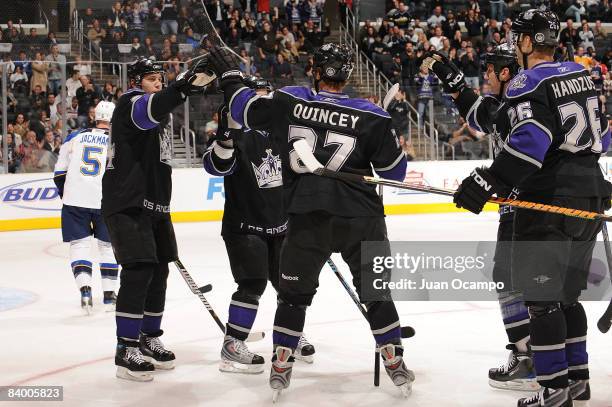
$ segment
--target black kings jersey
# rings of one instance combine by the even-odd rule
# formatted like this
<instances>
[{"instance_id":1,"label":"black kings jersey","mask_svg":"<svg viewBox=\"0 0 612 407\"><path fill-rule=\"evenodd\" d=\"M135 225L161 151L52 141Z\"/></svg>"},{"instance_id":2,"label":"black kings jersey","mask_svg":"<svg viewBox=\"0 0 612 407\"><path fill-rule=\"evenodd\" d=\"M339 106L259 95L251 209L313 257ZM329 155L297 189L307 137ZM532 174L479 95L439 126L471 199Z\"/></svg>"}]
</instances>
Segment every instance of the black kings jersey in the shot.
<instances>
[{"instance_id":1,"label":"black kings jersey","mask_svg":"<svg viewBox=\"0 0 612 407\"><path fill-rule=\"evenodd\" d=\"M553 196L598 197L609 196L610 192L599 167L598 160L601 154L606 152L610 143L610 130L607 122L602 114L596 90L588 71L575 62L558 63L541 63L516 75L506 89L505 101L509 106L507 113L510 121L511 131L502 151L496 158L491 168L495 175L511 185L518 185L522 197L546 197Z\"/></svg>"},{"instance_id":2,"label":"black kings jersey","mask_svg":"<svg viewBox=\"0 0 612 407\"><path fill-rule=\"evenodd\" d=\"M283 190L281 162L279 149L267 132L245 128L232 131L233 150L231 157L225 158L223 153L217 153L220 149L215 139L206 151L203 158L205 170L210 174L224 177L225 200L222 227L222 235L227 232L256 234L269 236L280 235L286 233L287 221L287 216L283 206ZM227 130L219 126L218 134Z\"/></svg>"},{"instance_id":3,"label":"black kings jersey","mask_svg":"<svg viewBox=\"0 0 612 407\"><path fill-rule=\"evenodd\" d=\"M166 216L170 215L171 181L171 150L172 136L167 126L169 119L169 112L183 101L180 92L170 87L155 94L146 94L141 89L135 88L123 94L119 100L113 114L111 132L111 144L107 168L102 181L102 210L105 216L130 208L143 208L152 214Z\"/></svg>"},{"instance_id":4,"label":"black kings jersey","mask_svg":"<svg viewBox=\"0 0 612 407\"><path fill-rule=\"evenodd\" d=\"M315 211L324 211L333 215L348 217L379 216L384 215L384 208L375 186L359 183L347 183L310 174L291 147L296 140L303 139L307 141L318 161L330 170L372 175L372 168L383 177L403 180L405 176L406 160L392 127L390 115L379 107L363 99L351 99L347 95L325 92L316 93L307 87L290 86L282 88L266 96L256 96L252 90L244 87L234 94L229 107L234 119L247 127L270 131L280 146L287 213L307 213Z\"/></svg>"}]
</instances>

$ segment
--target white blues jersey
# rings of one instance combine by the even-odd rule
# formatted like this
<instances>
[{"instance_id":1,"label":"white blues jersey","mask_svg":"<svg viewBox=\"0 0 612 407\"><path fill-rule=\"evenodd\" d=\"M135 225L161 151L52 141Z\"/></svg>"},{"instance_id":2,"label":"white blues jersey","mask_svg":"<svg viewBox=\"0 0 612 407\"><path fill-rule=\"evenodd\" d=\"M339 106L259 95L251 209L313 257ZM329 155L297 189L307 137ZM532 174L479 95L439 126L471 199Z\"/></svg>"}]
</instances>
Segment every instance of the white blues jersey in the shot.
<instances>
[{"instance_id":1,"label":"white blues jersey","mask_svg":"<svg viewBox=\"0 0 612 407\"><path fill-rule=\"evenodd\" d=\"M102 189L102 178L105 172L107 153L110 136L108 130L94 128L73 132L66 138L60 150L59 157L55 167L54 178L61 192L63 186L63 204L71 206L95 209L101 209Z\"/></svg>"}]
</instances>

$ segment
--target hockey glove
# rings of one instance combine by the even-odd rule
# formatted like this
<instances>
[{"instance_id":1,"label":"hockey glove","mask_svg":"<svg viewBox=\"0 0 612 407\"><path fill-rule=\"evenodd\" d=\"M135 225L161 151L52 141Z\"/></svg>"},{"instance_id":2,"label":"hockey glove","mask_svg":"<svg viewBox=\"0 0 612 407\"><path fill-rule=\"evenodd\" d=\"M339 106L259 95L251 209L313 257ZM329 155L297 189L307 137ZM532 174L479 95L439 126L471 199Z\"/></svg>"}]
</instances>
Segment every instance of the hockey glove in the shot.
<instances>
[{"instance_id":1,"label":"hockey glove","mask_svg":"<svg viewBox=\"0 0 612 407\"><path fill-rule=\"evenodd\" d=\"M199 61L188 70L179 74L176 79L176 81L173 86L186 96L189 96L203 93L211 83L216 79L216 75L209 67L208 61L204 58Z\"/></svg>"},{"instance_id":2,"label":"hockey glove","mask_svg":"<svg viewBox=\"0 0 612 407\"><path fill-rule=\"evenodd\" d=\"M427 52L426 56L421 65L426 67L436 75L443 85L444 93L454 93L461 92L466 86L464 74L455 64L442 54L436 51Z\"/></svg>"},{"instance_id":3,"label":"hockey glove","mask_svg":"<svg viewBox=\"0 0 612 407\"><path fill-rule=\"evenodd\" d=\"M221 88L224 88L227 83L236 82L242 83L243 75L240 70L237 58L231 51L224 47L213 47L210 52L209 59L211 68L220 79Z\"/></svg>"},{"instance_id":4,"label":"hockey glove","mask_svg":"<svg viewBox=\"0 0 612 407\"><path fill-rule=\"evenodd\" d=\"M464 208L476 214L479 214L488 200L496 191L500 186L499 182L487 167L475 168L470 175L464 179L454 195L453 200L458 208Z\"/></svg>"}]
</instances>

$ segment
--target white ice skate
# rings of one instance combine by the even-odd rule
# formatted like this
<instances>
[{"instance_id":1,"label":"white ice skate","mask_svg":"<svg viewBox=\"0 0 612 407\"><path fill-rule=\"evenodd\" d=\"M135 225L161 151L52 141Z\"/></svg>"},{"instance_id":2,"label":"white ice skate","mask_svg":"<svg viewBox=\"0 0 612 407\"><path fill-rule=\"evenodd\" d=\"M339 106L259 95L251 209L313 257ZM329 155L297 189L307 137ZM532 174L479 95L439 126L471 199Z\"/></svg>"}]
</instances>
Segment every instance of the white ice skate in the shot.
<instances>
[{"instance_id":1,"label":"white ice skate","mask_svg":"<svg viewBox=\"0 0 612 407\"><path fill-rule=\"evenodd\" d=\"M302 335L299 340L298 345L295 351L294 355L295 359L311 364L314 360L315 349L313 345L306 339L305 335Z\"/></svg>"},{"instance_id":2,"label":"white ice skate","mask_svg":"<svg viewBox=\"0 0 612 407\"><path fill-rule=\"evenodd\" d=\"M415 375L411 370L407 369L403 360L403 345L386 344L381 347L380 351L386 371L392 381L400 390L403 396L406 398L411 394L412 388L412 383L415 379Z\"/></svg>"},{"instance_id":3,"label":"white ice skate","mask_svg":"<svg viewBox=\"0 0 612 407\"><path fill-rule=\"evenodd\" d=\"M244 341L238 339L228 335L226 335L222 346L221 355L221 360L219 366L219 370L223 372L253 374L259 374L263 372L264 366L264 361L263 357L250 351Z\"/></svg>"},{"instance_id":4,"label":"white ice skate","mask_svg":"<svg viewBox=\"0 0 612 407\"><path fill-rule=\"evenodd\" d=\"M269 381L270 386L273 390L272 399L273 403L277 402L283 389L289 388L292 371L292 368L294 361L293 353L291 349L286 347L277 346L274 353Z\"/></svg>"}]
</instances>

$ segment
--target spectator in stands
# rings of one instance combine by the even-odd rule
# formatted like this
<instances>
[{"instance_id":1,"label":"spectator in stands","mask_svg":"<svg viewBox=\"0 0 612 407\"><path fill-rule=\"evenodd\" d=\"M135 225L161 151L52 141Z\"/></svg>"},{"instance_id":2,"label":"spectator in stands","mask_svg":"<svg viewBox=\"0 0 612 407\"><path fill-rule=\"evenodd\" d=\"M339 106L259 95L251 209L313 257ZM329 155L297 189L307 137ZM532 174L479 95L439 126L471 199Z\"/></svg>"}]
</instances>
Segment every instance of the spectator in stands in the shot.
<instances>
[{"instance_id":1,"label":"spectator in stands","mask_svg":"<svg viewBox=\"0 0 612 407\"><path fill-rule=\"evenodd\" d=\"M79 78L83 86L81 88L77 89L76 96L78 100L78 113L79 127L85 127L85 125L90 108L91 107L95 107L96 103L95 102L96 99L102 99L98 92L88 75L83 75Z\"/></svg>"},{"instance_id":2,"label":"spectator in stands","mask_svg":"<svg viewBox=\"0 0 612 407\"><path fill-rule=\"evenodd\" d=\"M457 21L453 12L452 11L448 11L445 21L442 22L441 25L443 31L443 35L448 38L454 38L457 31L460 31L461 29Z\"/></svg>"},{"instance_id":3,"label":"spectator in stands","mask_svg":"<svg viewBox=\"0 0 612 407\"><path fill-rule=\"evenodd\" d=\"M82 59L80 55L76 55L75 58L75 64L73 65L75 70L79 71L79 77L83 75L91 75L91 66L89 62L86 62L82 61Z\"/></svg>"},{"instance_id":4,"label":"spectator in stands","mask_svg":"<svg viewBox=\"0 0 612 407\"><path fill-rule=\"evenodd\" d=\"M22 140L25 136L25 135L29 129L28 124L25 119L25 117L23 113L19 113L16 117L14 126L13 127L15 133L19 135Z\"/></svg>"},{"instance_id":5,"label":"spectator in stands","mask_svg":"<svg viewBox=\"0 0 612 407\"><path fill-rule=\"evenodd\" d=\"M34 50L39 49L43 42L42 37L38 36L36 28L31 28L29 31L30 34L25 38L25 42L29 44L30 48L30 49Z\"/></svg>"},{"instance_id":6,"label":"spectator in stands","mask_svg":"<svg viewBox=\"0 0 612 407\"><path fill-rule=\"evenodd\" d=\"M113 5L112 9L111 10L111 14L109 17L115 27L119 27L120 26L121 18L123 15L123 9L120 1L116 1Z\"/></svg>"},{"instance_id":7,"label":"spectator in stands","mask_svg":"<svg viewBox=\"0 0 612 407\"><path fill-rule=\"evenodd\" d=\"M85 28L92 28L95 18L93 13L93 9L91 7L87 7L89 8L86 8L85 13L82 18L83 22Z\"/></svg>"},{"instance_id":8,"label":"spectator in stands","mask_svg":"<svg viewBox=\"0 0 612 407\"><path fill-rule=\"evenodd\" d=\"M436 51L440 51L443 47L443 41L447 38L443 36L442 29L440 26L436 26L434 30L434 34L429 40L431 46L433 46Z\"/></svg>"},{"instance_id":9,"label":"spectator in stands","mask_svg":"<svg viewBox=\"0 0 612 407\"><path fill-rule=\"evenodd\" d=\"M127 22L128 32L128 39L131 39L135 37L139 37L139 42L140 44L144 43L145 38L146 34L145 29L145 22L147 18L147 14L143 11L142 11L139 3L134 3L132 7L126 5L126 12L124 16Z\"/></svg>"},{"instance_id":10,"label":"spectator in stands","mask_svg":"<svg viewBox=\"0 0 612 407\"><path fill-rule=\"evenodd\" d=\"M149 58L155 58L157 61L159 58L159 52L158 48L154 45L152 37L148 36L146 38L145 36L144 47L144 52L146 57Z\"/></svg>"},{"instance_id":11,"label":"spectator in stands","mask_svg":"<svg viewBox=\"0 0 612 407\"><path fill-rule=\"evenodd\" d=\"M467 35L474 45L478 46L483 39L483 28L484 26L482 21L478 14L472 9L468 9L468 16L465 22L466 32L467 30Z\"/></svg>"},{"instance_id":12,"label":"spectator in stands","mask_svg":"<svg viewBox=\"0 0 612 407\"><path fill-rule=\"evenodd\" d=\"M577 22L581 21L581 16L586 14L586 10L584 6L584 0L574 0L570 6L566 9L565 13L565 17L572 18Z\"/></svg>"},{"instance_id":13,"label":"spectator in stands","mask_svg":"<svg viewBox=\"0 0 612 407\"><path fill-rule=\"evenodd\" d=\"M59 48L56 44L51 47L51 52L45 59L49 61L48 78L48 82L50 93L59 94L62 76L62 70L61 66L66 66L66 57L59 53Z\"/></svg>"},{"instance_id":14,"label":"spectator in stands","mask_svg":"<svg viewBox=\"0 0 612 407\"><path fill-rule=\"evenodd\" d=\"M166 69L166 80L170 83L174 82L177 76L182 70L180 63L180 59L176 56L171 59L171 61L167 64Z\"/></svg>"},{"instance_id":15,"label":"spectator in stands","mask_svg":"<svg viewBox=\"0 0 612 407\"><path fill-rule=\"evenodd\" d=\"M101 27L100 23L98 19L94 19L92 28L89 29L87 36L89 40L97 46L99 46L101 41L105 38L107 34L105 29Z\"/></svg>"},{"instance_id":16,"label":"spectator in stands","mask_svg":"<svg viewBox=\"0 0 612 407\"><path fill-rule=\"evenodd\" d=\"M21 21L20 19L19 30L17 30L17 28L13 26L8 32L7 34L5 31L4 39L6 42L10 42L14 44L17 43L21 43L25 42L26 35L25 34L23 29L21 25Z\"/></svg>"},{"instance_id":17,"label":"spectator in stands","mask_svg":"<svg viewBox=\"0 0 612 407\"><path fill-rule=\"evenodd\" d=\"M418 64L418 57L414 49L414 46L412 42L408 42L405 46L405 50L401 56L402 72L401 70L402 86L406 89L411 89L414 85L414 80L419 71Z\"/></svg>"},{"instance_id":18,"label":"spectator in stands","mask_svg":"<svg viewBox=\"0 0 612 407\"><path fill-rule=\"evenodd\" d=\"M28 77L29 78L31 78L32 74L32 65L28 58L26 53L23 49L19 51L19 56L17 61L15 61L15 67L20 66L21 66L22 70Z\"/></svg>"},{"instance_id":19,"label":"spectator in stands","mask_svg":"<svg viewBox=\"0 0 612 407\"><path fill-rule=\"evenodd\" d=\"M271 25L268 21L264 21L263 26L262 24L263 29L257 40L257 47L260 60L262 64L262 69L267 71L267 73L272 73L272 68L276 61L276 52L278 48L275 34L271 30Z\"/></svg>"},{"instance_id":20,"label":"spectator in stands","mask_svg":"<svg viewBox=\"0 0 612 407\"><path fill-rule=\"evenodd\" d=\"M281 53L276 54L276 62L273 67L273 76L283 78L289 79L293 79L293 75L292 71L291 66L285 59Z\"/></svg>"},{"instance_id":21,"label":"spectator in stands","mask_svg":"<svg viewBox=\"0 0 612 407\"><path fill-rule=\"evenodd\" d=\"M36 86L40 86L42 89L46 90L48 81L48 75L49 65L43 59L42 52L36 52L35 59L32 63L32 69L33 73L31 78L30 83L31 90L34 90Z\"/></svg>"},{"instance_id":22,"label":"spectator in stands","mask_svg":"<svg viewBox=\"0 0 612 407\"><path fill-rule=\"evenodd\" d=\"M593 67L591 68L590 75L596 89L600 95L603 94L603 90L604 80L608 72L608 70L606 66L600 63L599 57L593 57Z\"/></svg>"},{"instance_id":23,"label":"spectator in stands","mask_svg":"<svg viewBox=\"0 0 612 407\"><path fill-rule=\"evenodd\" d=\"M389 20L394 23L394 25L402 29L406 29L409 24L411 19L410 12L408 8L404 2L399 2L397 8L391 11L388 15Z\"/></svg>"},{"instance_id":24,"label":"spectator in stands","mask_svg":"<svg viewBox=\"0 0 612 407\"><path fill-rule=\"evenodd\" d=\"M48 93L45 106L46 112L46 113L52 124L57 120L57 106L61 99L60 97L52 93Z\"/></svg>"},{"instance_id":25,"label":"spectator in stands","mask_svg":"<svg viewBox=\"0 0 612 407\"><path fill-rule=\"evenodd\" d=\"M161 31L163 35L176 34L178 33L178 13L177 4L176 0L161 0L159 6L161 22ZM215 17L211 16L210 18L214 20Z\"/></svg>"},{"instance_id":26,"label":"spectator in stands","mask_svg":"<svg viewBox=\"0 0 612 407\"><path fill-rule=\"evenodd\" d=\"M579 46L576 50L574 57L574 61L584 66L587 71L591 69L593 65L593 61L591 56L585 54L584 49L584 48Z\"/></svg>"},{"instance_id":27,"label":"spectator in stands","mask_svg":"<svg viewBox=\"0 0 612 407\"><path fill-rule=\"evenodd\" d=\"M52 131L48 129L45 133L44 138L41 144L41 148L49 152L54 153L54 135ZM57 153L59 154L59 149Z\"/></svg>"},{"instance_id":28,"label":"spectator in stands","mask_svg":"<svg viewBox=\"0 0 612 407\"><path fill-rule=\"evenodd\" d=\"M392 119L392 123L397 135L400 137L406 137L408 133L408 123L409 105L406 99L406 95L404 91L400 89L397 93L394 98L390 103L387 109L388 113L390 114Z\"/></svg>"},{"instance_id":29,"label":"spectator in stands","mask_svg":"<svg viewBox=\"0 0 612 407\"><path fill-rule=\"evenodd\" d=\"M21 159L20 172L32 172L27 170L33 169L37 161L34 155L36 150L38 149L38 145L36 139L36 133L32 131L28 131L24 137L22 145L20 146L19 153L22 158Z\"/></svg>"},{"instance_id":30,"label":"spectator in stands","mask_svg":"<svg viewBox=\"0 0 612 407\"><path fill-rule=\"evenodd\" d=\"M432 27L441 27L444 22L446 21L446 17L442 14L442 7L440 6L435 6L433 10L433 14L427 19L427 24Z\"/></svg>"},{"instance_id":31,"label":"spectator in stands","mask_svg":"<svg viewBox=\"0 0 612 407\"><path fill-rule=\"evenodd\" d=\"M304 22L310 20L317 26L321 26L321 18L323 11L321 5L315 0L305 0L302 7L302 14L303 16L302 21Z\"/></svg>"},{"instance_id":32,"label":"spectator in stands","mask_svg":"<svg viewBox=\"0 0 612 407\"><path fill-rule=\"evenodd\" d=\"M81 122L79 127L82 128L91 128L95 127L96 123L95 118L95 104L94 106L90 106L84 119L83 118L82 120L80 115Z\"/></svg>"},{"instance_id":33,"label":"spectator in stands","mask_svg":"<svg viewBox=\"0 0 612 407\"><path fill-rule=\"evenodd\" d=\"M496 41L494 39L494 34L499 34L500 30L499 29L497 20L493 19L489 19L488 23L485 29L484 38L484 43L488 45Z\"/></svg>"},{"instance_id":34,"label":"spectator in stands","mask_svg":"<svg viewBox=\"0 0 612 407\"><path fill-rule=\"evenodd\" d=\"M51 49L52 46L55 45L59 44L54 32L50 31L51 32L48 32L46 40L43 41L43 44L46 48Z\"/></svg>"},{"instance_id":35,"label":"spectator in stands","mask_svg":"<svg viewBox=\"0 0 612 407\"><path fill-rule=\"evenodd\" d=\"M70 106L67 108L66 113L67 122L69 127L73 129L74 129L78 127L78 99L75 95L75 97L72 97Z\"/></svg>"},{"instance_id":36,"label":"spectator in stands","mask_svg":"<svg viewBox=\"0 0 612 407\"><path fill-rule=\"evenodd\" d=\"M215 111L212 116L212 120L206 123L205 129L205 133L207 138L207 142L215 135L218 128L219 118L218 113Z\"/></svg>"},{"instance_id":37,"label":"spectator in stands","mask_svg":"<svg viewBox=\"0 0 612 407\"><path fill-rule=\"evenodd\" d=\"M76 96L76 90L82 86L80 80L79 82L79 77L80 75L78 70L73 66L72 72L70 77L66 80L67 95L68 99L72 98L72 97Z\"/></svg>"},{"instance_id":38,"label":"spectator in stands","mask_svg":"<svg viewBox=\"0 0 612 407\"><path fill-rule=\"evenodd\" d=\"M306 24L306 29L303 34L304 34L304 50L309 53L312 53L313 50L323 45L324 41L324 38L330 35L330 26L329 21L326 21L323 30L319 27L314 25L313 21L308 21Z\"/></svg>"},{"instance_id":39,"label":"spectator in stands","mask_svg":"<svg viewBox=\"0 0 612 407\"><path fill-rule=\"evenodd\" d=\"M130 54L133 59L136 59L140 57L145 56L146 52L145 48L140 44L140 40L138 36L134 36L132 37Z\"/></svg>"},{"instance_id":40,"label":"spectator in stands","mask_svg":"<svg viewBox=\"0 0 612 407\"><path fill-rule=\"evenodd\" d=\"M569 18L566 21L566 26L560 33L559 39L560 43L566 45L571 44L575 49L578 45L580 40L577 30L573 27L573 19Z\"/></svg>"},{"instance_id":41,"label":"spectator in stands","mask_svg":"<svg viewBox=\"0 0 612 407\"><path fill-rule=\"evenodd\" d=\"M163 42L162 51L161 49L160 57L162 61L169 61L174 55L172 48L172 45L169 38L165 38Z\"/></svg>"},{"instance_id":42,"label":"spectator in stands","mask_svg":"<svg viewBox=\"0 0 612 407\"><path fill-rule=\"evenodd\" d=\"M593 31L591 30L587 21L582 22L582 28L578 34L580 41L579 45L585 49L594 48L594 41L595 37Z\"/></svg>"},{"instance_id":43,"label":"spectator in stands","mask_svg":"<svg viewBox=\"0 0 612 407\"><path fill-rule=\"evenodd\" d=\"M467 47L466 54L461 57L461 67L463 72L465 76L465 80L467 85L474 89L480 89L480 82L479 84L480 77L480 64L478 56L474 52L473 47Z\"/></svg>"},{"instance_id":44,"label":"spectator in stands","mask_svg":"<svg viewBox=\"0 0 612 407\"><path fill-rule=\"evenodd\" d=\"M298 46L294 35L290 32L288 27L284 26L281 31L282 35L281 42L283 46L287 51L289 55L289 57L293 59L293 61L298 62L299 60L299 55Z\"/></svg>"},{"instance_id":45,"label":"spectator in stands","mask_svg":"<svg viewBox=\"0 0 612 407\"><path fill-rule=\"evenodd\" d=\"M290 0L286 2L285 11L286 21L287 25L295 24L300 25L302 22L302 18L300 14L300 10L299 5L297 0Z\"/></svg>"},{"instance_id":46,"label":"spectator in stands","mask_svg":"<svg viewBox=\"0 0 612 407\"><path fill-rule=\"evenodd\" d=\"M429 108L428 107L429 101L433 99L433 88L437 83L437 79L432 73L431 75L426 67L421 67L420 71L415 80L417 87L417 111L419 116L418 127L423 128L424 124L425 114L428 113Z\"/></svg>"},{"instance_id":47,"label":"spectator in stands","mask_svg":"<svg viewBox=\"0 0 612 407\"><path fill-rule=\"evenodd\" d=\"M372 51L372 46L376 40L376 36L377 36L375 29L373 26L369 26L366 31L366 35L362 38L361 42L361 46L363 50L368 56L371 55Z\"/></svg>"},{"instance_id":48,"label":"spectator in stands","mask_svg":"<svg viewBox=\"0 0 612 407\"><path fill-rule=\"evenodd\" d=\"M7 22L7 26L2 32L2 37L6 40L10 39L12 29L15 28L12 19L9 19ZM20 18L19 23L21 27L21 25L22 21Z\"/></svg>"},{"instance_id":49,"label":"spectator in stands","mask_svg":"<svg viewBox=\"0 0 612 407\"><path fill-rule=\"evenodd\" d=\"M116 88L116 89L114 98L113 103L117 104L119 99L123 94L123 89L119 87Z\"/></svg>"},{"instance_id":50,"label":"spectator in stands","mask_svg":"<svg viewBox=\"0 0 612 407\"><path fill-rule=\"evenodd\" d=\"M257 70L252 57L248 55L246 49L242 48L240 51L241 60L239 64L240 70L247 75L251 76L256 74Z\"/></svg>"},{"instance_id":51,"label":"spectator in stands","mask_svg":"<svg viewBox=\"0 0 612 407\"><path fill-rule=\"evenodd\" d=\"M102 92L102 99L100 100L111 102L113 101L114 97L115 90L113 84L110 82L106 82L104 86L104 88Z\"/></svg>"},{"instance_id":52,"label":"spectator in stands","mask_svg":"<svg viewBox=\"0 0 612 407\"><path fill-rule=\"evenodd\" d=\"M18 147L15 142L12 134L9 131L6 136L7 148L8 154L7 159L8 163L8 173L16 173L18 167L20 162L18 154ZM4 137L0 144L0 158L4 152Z\"/></svg>"},{"instance_id":53,"label":"spectator in stands","mask_svg":"<svg viewBox=\"0 0 612 407\"><path fill-rule=\"evenodd\" d=\"M28 81L28 77L23 71L22 66L17 65L14 72L10 75L9 79L12 89L16 92L22 92L27 93Z\"/></svg>"},{"instance_id":54,"label":"spectator in stands","mask_svg":"<svg viewBox=\"0 0 612 407\"><path fill-rule=\"evenodd\" d=\"M188 27L185 32L185 43L192 46L194 50L198 49L200 40L195 38L193 29L190 27ZM233 47L238 45L240 41L240 36L236 28L233 28L228 41L228 46ZM236 39L235 40L235 45L232 45L232 38Z\"/></svg>"},{"instance_id":55,"label":"spectator in stands","mask_svg":"<svg viewBox=\"0 0 612 407\"><path fill-rule=\"evenodd\" d=\"M222 1L217 0L213 0L205 7L211 20L216 29L220 32L224 32L226 28L226 22L228 13L228 9L226 4Z\"/></svg>"},{"instance_id":56,"label":"spectator in stands","mask_svg":"<svg viewBox=\"0 0 612 407\"><path fill-rule=\"evenodd\" d=\"M595 23L594 32L594 36L596 40L606 40L607 38L607 32L603 26L601 20L597 19Z\"/></svg>"}]
</instances>

